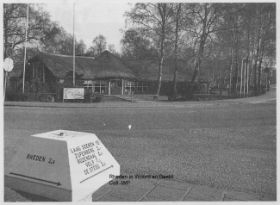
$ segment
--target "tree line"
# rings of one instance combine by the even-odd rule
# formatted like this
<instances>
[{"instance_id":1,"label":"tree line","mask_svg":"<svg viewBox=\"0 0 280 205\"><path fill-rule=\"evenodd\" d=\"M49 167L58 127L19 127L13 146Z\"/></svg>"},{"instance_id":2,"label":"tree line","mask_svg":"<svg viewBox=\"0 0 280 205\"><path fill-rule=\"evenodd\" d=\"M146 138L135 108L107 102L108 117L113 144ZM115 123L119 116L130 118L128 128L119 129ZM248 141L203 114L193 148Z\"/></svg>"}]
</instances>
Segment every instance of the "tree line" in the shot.
<instances>
[{"instance_id":1,"label":"tree line","mask_svg":"<svg viewBox=\"0 0 280 205\"><path fill-rule=\"evenodd\" d=\"M64 28L57 23L51 20L49 13L44 10L39 4L4 4L3 10L4 12L4 20L3 18L4 26L4 59L8 55L12 55L16 58L21 58L25 41L26 22L27 14L27 7L29 7L29 18L27 39L29 52L31 55L39 49L45 52L60 54L71 55L73 54L73 35L66 32ZM103 51L107 49L115 53L115 48L113 44L107 45L106 38L101 34L93 38L91 46L87 49L86 45L83 40L79 40L75 39L75 52L77 56L90 56L94 57L98 55Z\"/></svg>"},{"instance_id":2,"label":"tree line","mask_svg":"<svg viewBox=\"0 0 280 205\"><path fill-rule=\"evenodd\" d=\"M237 94L241 88L253 90L255 95L261 92L261 80L266 71L263 67L269 67L271 62L275 62L276 44L276 3L137 3L125 14L127 25L121 40L122 52L118 54L112 44L107 45L106 38L101 34L93 38L92 45L87 49L83 40L77 41L75 38L75 54L83 56L96 56L107 49L124 59L132 59L137 61L152 59L158 63L157 87L156 96L159 96L160 92L164 65L167 61L173 61L173 97L177 95L178 60L183 60L187 62L185 68L192 71L191 82L189 89L190 96L194 91L195 84L200 81L202 70L207 68L209 78L219 86L228 85L228 88L233 95ZM12 55L16 58L22 58L25 38L26 9L29 5L28 45L29 55L36 53L38 49L47 52L60 54L73 55L73 36L65 31L58 23L50 20L50 15L37 4L4 4L4 57Z\"/></svg>"},{"instance_id":3,"label":"tree line","mask_svg":"<svg viewBox=\"0 0 280 205\"><path fill-rule=\"evenodd\" d=\"M275 62L276 20L276 7L275 3L190 3L138 3L126 14L130 27L126 31L123 40L123 53L127 58L144 59L142 58L153 57L158 61L158 86L156 95L158 96L160 92L163 66L164 62L172 60L174 62L173 85L173 95L176 96L176 85L177 65L178 59L184 59L191 63L184 69L191 69L193 72L191 79L191 85L193 85L200 80L201 69L203 63L207 63L207 67L213 74L213 78L218 78L219 85L228 80L230 92L236 95L241 88L245 88L245 80L257 95L261 90L261 80L263 73L262 67L269 66L270 62ZM193 94L194 85L190 86L190 94Z\"/></svg>"}]
</instances>

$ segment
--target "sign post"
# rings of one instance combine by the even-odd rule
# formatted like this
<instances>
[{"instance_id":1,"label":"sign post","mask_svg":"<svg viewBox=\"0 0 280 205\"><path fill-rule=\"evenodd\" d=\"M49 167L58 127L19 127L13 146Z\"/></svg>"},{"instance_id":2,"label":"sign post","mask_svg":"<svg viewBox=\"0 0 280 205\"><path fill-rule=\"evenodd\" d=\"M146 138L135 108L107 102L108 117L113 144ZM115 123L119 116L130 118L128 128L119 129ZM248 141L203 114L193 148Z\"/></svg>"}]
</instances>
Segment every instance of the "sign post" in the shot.
<instances>
[{"instance_id":1,"label":"sign post","mask_svg":"<svg viewBox=\"0 0 280 205\"><path fill-rule=\"evenodd\" d=\"M8 165L5 175L5 182L8 187L17 190L59 201L80 201L91 200L91 195L102 186L111 180L110 175L120 175L120 166L118 163L96 135L91 133L70 131L66 130L57 130L50 132L32 135L28 137L20 147L12 160Z\"/></svg>"},{"instance_id":2,"label":"sign post","mask_svg":"<svg viewBox=\"0 0 280 205\"><path fill-rule=\"evenodd\" d=\"M63 91L63 102L64 100L77 99L82 99L80 100L84 99L84 88L64 88Z\"/></svg>"},{"instance_id":3,"label":"sign post","mask_svg":"<svg viewBox=\"0 0 280 205\"><path fill-rule=\"evenodd\" d=\"M5 100L6 89L8 77L8 72L11 72L13 70L14 66L13 60L10 58L6 58L3 63L3 68L5 73L4 80L4 102Z\"/></svg>"}]
</instances>

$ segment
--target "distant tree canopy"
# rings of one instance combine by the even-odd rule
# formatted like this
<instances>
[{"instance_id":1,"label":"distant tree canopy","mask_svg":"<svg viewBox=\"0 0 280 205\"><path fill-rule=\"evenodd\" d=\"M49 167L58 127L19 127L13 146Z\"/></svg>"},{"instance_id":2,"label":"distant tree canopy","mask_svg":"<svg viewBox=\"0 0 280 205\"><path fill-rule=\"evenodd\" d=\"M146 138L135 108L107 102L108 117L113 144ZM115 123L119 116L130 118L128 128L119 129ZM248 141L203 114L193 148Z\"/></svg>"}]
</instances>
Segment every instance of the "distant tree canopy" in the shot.
<instances>
[{"instance_id":1,"label":"distant tree canopy","mask_svg":"<svg viewBox=\"0 0 280 205\"><path fill-rule=\"evenodd\" d=\"M131 29L129 29L125 31L123 39L121 41L123 47L122 48L122 52L124 57L129 58L140 59L155 58L156 54L155 48L152 45L152 44L148 38L146 38L142 33L141 35L141 30Z\"/></svg>"},{"instance_id":2,"label":"distant tree canopy","mask_svg":"<svg viewBox=\"0 0 280 205\"><path fill-rule=\"evenodd\" d=\"M158 84L155 98L158 98L160 93L161 85L163 70L163 64L166 56L170 38L170 34L172 29L171 24L172 26L173 4L161 3L136 3L134 7L131 11L126 13L127 18L129 19L132 24L136 26L137 30L141 31L141 35L142 35L149 39L156 51L159 68L158 73Z\"/></svg>"},{"instance_id":3,"label":"distant tree canopy","mask_svg":"<svg viewBox=\"0 0 280 205\"><path fill-rule=\"evenodd\" d=\"M131 10L125 13L126 19L128 24L121 40L122 48L122 57L126 59L141 60L152 59L158 63L158 88L155 96L160 94L163 66L168 61L174 62L173 77L174 87L173 91L176 96L176 88L177 62L180 58L187 62L185 68L193 71L192 83L200 82L202 70L207 70L208 78L217 84L221 82L229 87L230 92L236 93L240 86L241 74L241 67L245 65L248 72L249 86L257 95L261 90L261 80L265 74L263 67L270 67L275 64L276 48L276 3L136 3ZM27 43L29 54L36 53L36 48L51 53L73 55L73 36L65 31L63 27L50 20L49 14L38 4L4 4L3 11L4 17L3 22L4 28L3 32L4 42L4 57L12 55L15 59L22 58L25 40L27 8L29 8ZM110 50L113 54L117 54L114 46L107 43L105 36L101 34L93 38L92 45L87 49L84 41L75 39L75 55L97 56L106 49Z\"/></svg>"},{"instance_id":4,"label":"distant tree canopy","mask_svg":"<svg viewBox=\"0 0 280 205\"><path fill-rule=\"evenodd\" d=\"M48 36L49 37L45 40L43 46L42 44L42 49L47 52L52 53L62 54L67 55L73 55L73 36L65 31L62 27L56 27L56 32L54 35ZM86 52L86 46L83 40L77 41L75 38L75 55L79 56L83 56Z\"/></svg>"},{"instance_id":5,"label":"distant tree canopy","mask_svg":"<svg viewBox=\"0 0 280 205\"><path fill-rule=\"evenodd\" d=\"M3 21L4 25L4 55L6 55L8 50L12 49L14 51L18 49L22 46L25 41L26 23L26 16L27 4L4 4L3 11L4 9L4 17ZM31 44L38 44L43 43L45 38L56 33L55 24L51 22L48 14L40 9L42 8L34 8L34 6L29 6L29 20L27 40Z\"/></svg>"},{"instance_id":6,"label":"distant tree canopy","mask_svg":"<svg viewBox=\"0 0 280 205\"><path fill-rule=\"evenodd\" d=\"M59 25L55 22L51 21L48 13L38 4L4 4L4 57L12 54L16 58L22 58L22 48L25 42L25 37L27 18L27 7L29 10L27 43L28 51L34 51L30 54L35 54L36 48L43 51L57 54L72 55L73 53L73 35L66 32L64 28ZM96 56L106 49L107 42L103 35L99 35L93 39L92 45L88 50L84 42L85 41L75 39L75 55L80 56L86 55L91 56ZM113 45L109 45L112 52L116 52Z\"/></svg>"},{"instance_id":7,"label":"distant tree canopy","mask_svg":"<svg viewBox=\"0 0 280 205\"><path fill-rule=\"evenodd\" d=\"M93 40L92 43L92 45L89 49L86 54L88 56L97 56L101 54L102 52L106 50L107 46L107 42L105 36L104 36L100 34L101 35L96 36ZM112 49L112 44L111 47Z\"/></svg>"},{"instance_id":8,"label":"distant tree canopy","mask_svg":"<svg viewBox=\"0 0 280 205\"><path fill-rule=\"evenodd\" d=\"M132 22L124 33L122 41L123 56L127 58L142 60L156 54L159 65L158 76L158 87L160 90L160 83L162 72L162 64L166 61L174 60L174 85L176 85L176 62L178 58L184 59L191 62L193 66L184 68L193 70L192 83L196 82L200 80L201 68L212 74L207 77L216 83L223 82L223 85L228 84L231 92L236 93L240 86L238 80L240 78L241 66L248 66L249 88L253 87L256 94L260 92L261 87L260 83L263 73L261 69L266 62L266 65L275 63L276 39L276 3L270 3L183 3L143 3L137 4L126 14L128 22ZM176 93L176 87L174 87L174 93Z\"/></svg>"}]
</instances>

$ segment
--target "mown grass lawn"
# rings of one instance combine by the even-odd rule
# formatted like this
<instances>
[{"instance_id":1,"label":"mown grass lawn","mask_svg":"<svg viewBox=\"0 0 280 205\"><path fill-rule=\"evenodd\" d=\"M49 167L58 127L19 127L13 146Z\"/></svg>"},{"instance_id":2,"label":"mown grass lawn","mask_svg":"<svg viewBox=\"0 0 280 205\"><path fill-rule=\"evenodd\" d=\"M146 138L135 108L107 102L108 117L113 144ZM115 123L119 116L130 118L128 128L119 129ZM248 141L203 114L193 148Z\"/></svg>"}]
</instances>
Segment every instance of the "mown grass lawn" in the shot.
<instances>
[{"instance_id":1,"label":"mown grass lawn","mask_svg":"<svg viewBox=\"0 0 280 205\"><path fill-rule=\"evenodd\" d=\"M16 145L20 145L26 135L58 129L63 129L95 132L121 165L121 173L126 174L173 174L176 179L197 184L207 185L218 188L238 191L271 194L274 198L276 194L276 103L260 104L229 104L213 103L213 105L201 106L196 106L189 108L176 107L134 108L25 108L5 107L5 166L12 157L16 151ZM130 124L132 129L127 129Z\"/></svg>"}]
</instances>

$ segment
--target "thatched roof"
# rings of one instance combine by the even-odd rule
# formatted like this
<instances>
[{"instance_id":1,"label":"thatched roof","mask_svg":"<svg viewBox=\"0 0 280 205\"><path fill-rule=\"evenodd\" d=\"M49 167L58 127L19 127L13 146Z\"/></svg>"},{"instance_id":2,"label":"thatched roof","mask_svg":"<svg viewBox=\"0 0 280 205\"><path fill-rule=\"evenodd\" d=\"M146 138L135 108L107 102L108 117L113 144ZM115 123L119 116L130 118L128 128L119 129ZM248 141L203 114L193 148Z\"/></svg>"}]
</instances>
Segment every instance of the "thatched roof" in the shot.
<instances>
[{"instance_id":1,"label":"thatched roof","mask_svg":"<svg viewBox=\"0 0 280 205\"><path fill-rule=\"evenodd\" d=\"M132 60L127 60L126 63L137 75L139 79L149 81L157 81L159 66L157 61L155 60L144 60L140 61ZM177 66L178 64L177 71L177 78L176 78L178 82L183 82L190 81L193 73L191 66L188 62L183 60L179 60ZM171 60L167 59L164 64L163 66L163 70L162 81L169 82L173 81L174 71L174 62Z\"/></svg>"},{"instance_id":2,"label":"thatched roof","mask_svg":"<svg viewBox=\"0 0 280 205\"><path fill-rule=\"evenodd\" d=\"M136 77L132 71L124 65L120 59L107 51L104 51L100 56L96 58L88 57L84 57L76 56L75 61L75 70L76 74L81 76L81 79L89 79L120 78L135 79ZM73 56L50 54L41 52L30 61L38 61L36 60L42 61L47 68L52 72L55 77L60 78L65 78L68 73L73 71Z\"/></svg>"},{"instance_id":3,"label":"thatched roof","mask_svg":"<svg viewBox=\"0 0 280 205\"><path fill-rule=\"evenodd\" d=\"M91 57L86 57L76 56L76 74L80 76L81 79L106 79L113 78L136 79L144 81L157 81L158 73L158 61L154 60L123 60L107 51L104 51L101 55L95 58ZM73 71L73 56L51 54L40 52L28 62L39 61L43 62L48 69L52 72L55 77L60 78L64 78ZM193 73L192 66L193 62L186 60L179 60L178 63L177 82L181 82L190 81ZM163 72L162 81L169 82L173 81L174 63L172 60L166 59L163 68ZM19 77L22 75L23 67L23 63L21 62L15 67L10 76ZM201 68L200 77L201 80L207 80L209 74L206 69Z\"/></svg>"},{"instance_id":4,"label":"thatched roof","mask_svg":"<svg viewBox=\"0 0 280 205\"><path fill-rule=\"evenodd\" d=\"M95 60L97 64L99 69L97 73L97 78L125 78L136 79L135 73L124 64L121 59L116 56L112 54L108 51L104 51L100 56L96 57L97 58Z\"/></svg>"}]
</instances>

